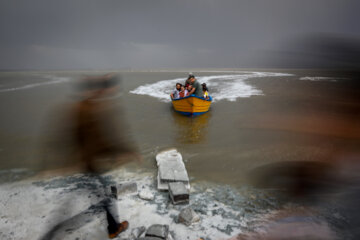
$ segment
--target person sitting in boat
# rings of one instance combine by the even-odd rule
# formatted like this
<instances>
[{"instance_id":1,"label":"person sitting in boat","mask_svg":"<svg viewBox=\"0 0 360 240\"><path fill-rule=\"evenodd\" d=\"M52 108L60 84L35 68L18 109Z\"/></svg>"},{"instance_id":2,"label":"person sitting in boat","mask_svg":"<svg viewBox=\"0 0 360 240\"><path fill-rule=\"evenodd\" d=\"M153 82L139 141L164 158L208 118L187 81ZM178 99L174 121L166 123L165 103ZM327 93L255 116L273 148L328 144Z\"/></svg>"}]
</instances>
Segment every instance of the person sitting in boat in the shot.
<instances>
[{"instance_id":1,"label":"person sitting in boat","mask_svg":"<svg viewBox=\"0 0 360 240\"><path fill-rule=\"evenodd\" d=\"M208 89L206 85L206 83L202 83L201 86L202 84L203 92L203 96L205 99L209 99Z\"/></svg>"},{"instance_id":2,"label":"person sitting in boat","mask_svg":"<svg viewBox=\"0 0 360 240\"><path fill-rule=\"evenodd\" d=\"M179 94L180 93L182 84L178 83L176 83L176 87L172 93L170 95L172 99L178 99L180 97Z\"/></svg>"},{"instance_id":3,"label":"person sitting in boat","mask_svg":"<svg viewBox=\"0 0 360 240\"><path fill-rule=\"evenodd\" d=\"M182 84L181 89L181 90L179 94L180 98L186 97L188 95L188 91Z\"/></svg>"},{"instance_id":4,"label":"person sitting in boat","mask_svg":"<svg viewBox=\"0 0 360 240\"><path fill-rule=\"evenodd\" d=\"M202 88L200 84L196 79L195 76L191 76L190 81L190 82L192 86L192 88L190 92L189 90L189 95L194 94L198 97L203 97L203 93Z\"/></svg>"},{"instance_id":5,"label":"person sitting in boat","mask_svg":"<svg viewBox=\"0 0 360 240\"><path fill-rule=\"evenodd\" d=\"M189 73L189 75L186 81L185 82L185 88L187 88L190 84L191 86L191 82L190 79L195 77L194 76L192 73Z\"/></svg>"},{"instance_id":6,"label":"person sitting in boat","mask_svg":"<svg viewBox=\"0 0 360 240\"><path fill-rule=\"evenodd\" d=\"M192 89L192 85L188 85L187 88L187 92L186 96L189 96Z\"/></svg>"}]
</instances>

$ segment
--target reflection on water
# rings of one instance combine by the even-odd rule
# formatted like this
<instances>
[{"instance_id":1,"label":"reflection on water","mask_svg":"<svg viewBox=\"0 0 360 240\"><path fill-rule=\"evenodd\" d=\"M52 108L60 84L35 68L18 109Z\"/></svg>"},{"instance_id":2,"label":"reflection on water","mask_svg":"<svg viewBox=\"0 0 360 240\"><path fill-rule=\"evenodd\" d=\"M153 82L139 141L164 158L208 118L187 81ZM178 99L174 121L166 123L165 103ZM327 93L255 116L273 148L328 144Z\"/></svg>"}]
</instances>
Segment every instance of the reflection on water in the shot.
<instances>
[{"instance_id":1,"label":"reflection on water","mask_svg":"<svg viewBox=\"0 0 360 240\"><path fill-rule=\"evenodd\" d=\"M211 115L211 112L208 112L199 116L185 116L178 113L172 110L172 113L176 129L176 141L181 144L186 144L199 143L206 142L208 133L208 121Z\"/></svg>"}]
</instances>

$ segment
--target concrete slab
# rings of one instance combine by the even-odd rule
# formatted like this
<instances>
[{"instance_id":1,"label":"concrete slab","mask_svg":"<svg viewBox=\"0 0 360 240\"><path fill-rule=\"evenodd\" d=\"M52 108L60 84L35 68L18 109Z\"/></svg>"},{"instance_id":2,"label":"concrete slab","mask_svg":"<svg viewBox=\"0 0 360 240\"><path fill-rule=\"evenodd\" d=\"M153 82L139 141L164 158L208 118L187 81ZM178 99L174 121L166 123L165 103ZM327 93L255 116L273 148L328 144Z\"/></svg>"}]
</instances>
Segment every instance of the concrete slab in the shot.
<instances>
[{"instance_id":1,"label":"concrete slab","mask_svg":"<svg viewBox=\"0 0 360 240\"><path fill-rule=\"evenodd\" d=\"M173 183L169 183L169 191L170 199L172 200L173 204L188 204L189 202L189 190L187 189L185 184L181 182L177 182Z\"/></svg>"},{"instance_id":2,"label":"concrete slab","mask_svg":"<svg viewBox=\"0 0 360 240\"><path fill-rule=\"evenodd\" d=\"M156 159L158 167L158 190L168 190L168 183L173 182L182 182L185 184L186 188L190 189L189 179L181 154L175 149L171 149L160 152L156 155Z\"/></svg>"}]
</instances>

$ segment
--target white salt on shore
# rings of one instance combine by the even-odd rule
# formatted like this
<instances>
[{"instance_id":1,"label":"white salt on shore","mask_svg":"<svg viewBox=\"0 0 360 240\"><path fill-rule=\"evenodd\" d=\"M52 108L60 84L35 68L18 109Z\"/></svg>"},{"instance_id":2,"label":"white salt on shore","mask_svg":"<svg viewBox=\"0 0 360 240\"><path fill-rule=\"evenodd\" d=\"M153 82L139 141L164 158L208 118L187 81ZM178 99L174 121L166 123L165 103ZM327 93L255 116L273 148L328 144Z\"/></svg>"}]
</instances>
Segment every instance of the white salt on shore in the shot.
<instances>
[{"instance_id":1,"label":"white salt on shore","mask_svg":"<svg viewBox=\"0 0 360 240\"><path fill-rule=\"evenodd\" d=\"M90 181L90 186L86 185L89 181L81 174L70 176L38 181L32 181L28 180L0 185L0 239L38 239L58 223L71 217L75 216L59 239L107 239L105 214L101 211L89 211L84 213L91 205L96 204L99 199L81 186L93 187L97 184ZM223 191L224 187L214 188L210 191L196 190L196 184L192 189L190 205L197 213L201 219L199 223L194 224L188 227L176 221L180 211L189 205L174 206L169 202L168 193L157 192L155 186L156 179L150 174L142 174L120 170L111 174L113 180L117 183L132 181L137 183L139 191L152 192L156 195L153 201L143 200L136 195L125 196L116 202L119 214L119 221L129 220L130 225L129 229L120 235L118 239L129 238L132 229L143 226L147 228L154 224L167 224L174 239L198 239L202 237L209 239L227 239L241 232L254 218L244 213L238 212L231 206L224 204L216 195L216 191ZM230 199L235 198L230 195Z\"/></svg>"}]
</instances>

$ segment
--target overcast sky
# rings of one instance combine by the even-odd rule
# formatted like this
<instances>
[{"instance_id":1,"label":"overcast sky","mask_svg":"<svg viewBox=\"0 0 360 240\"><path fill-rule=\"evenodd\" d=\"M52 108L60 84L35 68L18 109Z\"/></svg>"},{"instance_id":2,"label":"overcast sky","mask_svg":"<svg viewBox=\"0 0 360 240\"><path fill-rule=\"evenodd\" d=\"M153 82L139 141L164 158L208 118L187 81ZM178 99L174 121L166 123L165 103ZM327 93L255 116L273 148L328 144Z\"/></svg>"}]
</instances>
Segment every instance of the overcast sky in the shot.
<instances>
[{"instance_id":1,"label":"overcast sky","mask_svg":"<svg viewBox=\"0 0 360 240\"><path fill-rule=\"evenodd\" d=\"M262 67L263 53L282 50L287 43L305 36L324 33L339 36L359 37L360 32L360 0L308 0L304 1L280 0L181 0L177 1L171 0L115 1L47 0L36 1L0 0L0 69L84 69L95 68L99 69L130 68L159 68Z\"/></svg>"}]
</instances>

